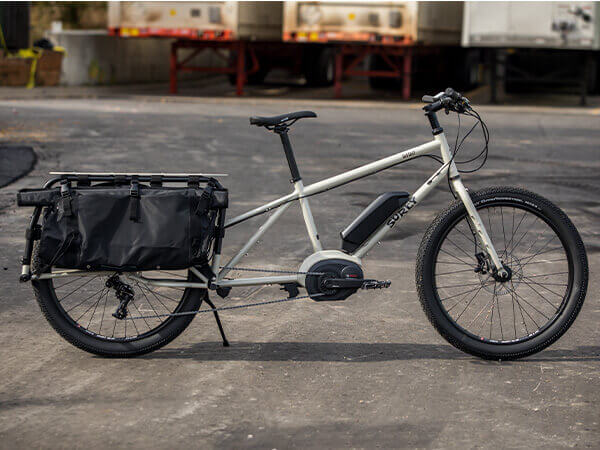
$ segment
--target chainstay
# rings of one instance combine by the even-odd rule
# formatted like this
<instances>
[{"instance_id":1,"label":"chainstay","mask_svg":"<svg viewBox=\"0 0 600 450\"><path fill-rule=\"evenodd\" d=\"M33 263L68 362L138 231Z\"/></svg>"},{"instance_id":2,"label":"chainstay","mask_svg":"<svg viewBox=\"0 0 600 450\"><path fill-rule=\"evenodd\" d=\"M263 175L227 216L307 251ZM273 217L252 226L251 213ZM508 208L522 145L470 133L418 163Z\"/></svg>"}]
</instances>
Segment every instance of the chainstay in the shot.
<instances>
[{"instance_id":1,"label":"chainstay","mask_svg":"<svg viewBox=\"0 0 600 450\"><path fill-rule=\"evenodd\" d=\"M303 272L283 270L260 269L252 268L236 267L224 266L220 266L221 270L222 269L253 272L274 273L286 274L309 275L314 275L319 276L326 274L322 272Z\"/></svg>"},{"instance_id":2,"label":"chainstay","mask_svg":"<svg viewBox=\"0 0 600 450\"><path fill-rule=\"evenodd\" d=\"M310 298L311 298L310 294L305 296L295 297L273 300L240 305L229 306L223 307L206 309L202 310L186 312L165 314L159 314L143 316L127 317L123 320L147 319L152 318L173 317L199 314L204 313L216 312L230 310L252 307L286 302ZM315 294L311 297L317 297L326 294Z\"/></svg>"}]
</instances>

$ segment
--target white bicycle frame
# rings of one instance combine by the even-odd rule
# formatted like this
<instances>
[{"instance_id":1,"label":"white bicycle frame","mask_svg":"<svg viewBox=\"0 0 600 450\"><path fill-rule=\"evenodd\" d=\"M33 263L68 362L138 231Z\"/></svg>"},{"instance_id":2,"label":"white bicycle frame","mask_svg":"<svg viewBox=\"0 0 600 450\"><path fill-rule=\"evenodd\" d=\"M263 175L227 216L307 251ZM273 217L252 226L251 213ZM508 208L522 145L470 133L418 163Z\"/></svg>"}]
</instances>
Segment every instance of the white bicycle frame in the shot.
<instances>
[{"instance_id":1,"label":"white bicycle frame","mask_svg":"<svg viewBox=\"0 0 600 450\"><path fill-rule=\"evenodd\" d=\"M188 269L199 278L201 282L178 281L167 279L148 278L137 272L128 276L156 286L193 288L226 287L295 283L303 285L301 277L296 273L285 275L250 278L224 279L228 273L282 215L293 201L299 200L310 243L315 253L323 251L307 197L318 194L376 173L434 151L439 150L444 164L421 186L417 189L408 201L399 209L347 258L359 263L372 247L384 237L386 233L412 209L424 200L429 194L448 175L452 188L467 210L469 222L482 248L486 252L493 267L501 273L505 270L477 211L461 179L452 157L444 132L434 136L432 141L309 185L305 187L301 180L295 181L293 192L231 219L225 223L225 229L234 226L246 220L272 210L276 210L236 254L221 268L221 254L214 254L212 262L212 270L217 277L209 281L195 266ZM75 270L60 270L56 272L32 276L33 280L72 276L94 276L104 273Z\"/></svg>"}]
</instances>

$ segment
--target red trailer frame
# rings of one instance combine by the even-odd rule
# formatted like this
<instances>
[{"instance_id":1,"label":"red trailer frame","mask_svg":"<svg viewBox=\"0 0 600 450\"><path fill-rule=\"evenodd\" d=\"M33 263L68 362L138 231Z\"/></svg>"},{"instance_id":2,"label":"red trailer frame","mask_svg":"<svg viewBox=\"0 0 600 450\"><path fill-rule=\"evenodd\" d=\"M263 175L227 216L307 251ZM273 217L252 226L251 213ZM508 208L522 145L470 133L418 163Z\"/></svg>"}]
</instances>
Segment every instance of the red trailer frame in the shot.
<instances>
[{"instance_id":1,"label":"red trailer frame","mask_svg":"<svg viewBox=\"0 0 600 450\"><path fill-rule=\"evenodd\" d=\"M186 29L138 28L110 28L108 34L125 38L138 37L178 38L171 46L170 61L170 94L176 94L178 90L177 76L179 72L190 72L236 74L236 94L242 97L244 88L249 76L260 70L260 63L256 54L258 50L264 54L275 48L277 52L286 49L294 56L307 44L323 45L335 49L335 64L334 95L337 99L342 97L342 82L344 77L362 76L371 77L397 78L402 80L402 99L409 100L411 92L411 82L412 60L415 50L414 42L407 38L393 36L377 36L370 34L347 35L322 33L315 37L305 38L299 35L285 35L282 42L269 42L238 40L233 38L233 33L228 30L217 32ZM226 63L224 67L216 67L192 65L191 61L204 50L213 52ZM385 62L386 69L366 70L357 68L369 55L375 55ZM194 49L182 61L178 59L178 49ZM220 50L236 51L235 62ZM291 64L297 63L297 57L290 57ZM251 65L247 67L246 56L251 59Z\"/></svg>"},{"instance_id":2,"label":"red trailer frame","mask_svg":"<svg viewBox=\"0 0 600 450\"><path fill-rule=\"evenodd\" d=\"M335 98L342 98L342 78L345 76L349 77L355 76L398 78L402 79L402 96L403 100L409 100L411 93L411 73L412 65L413 47L407 46L372 44L339 44L335 61L336 66L334 88ZM388 66L388 70L363 70L357 69L357 66L364 61L370 55L379 55ZM353 58L348 62L346 56L350 56Z\"/></svg>"}]
</instances>

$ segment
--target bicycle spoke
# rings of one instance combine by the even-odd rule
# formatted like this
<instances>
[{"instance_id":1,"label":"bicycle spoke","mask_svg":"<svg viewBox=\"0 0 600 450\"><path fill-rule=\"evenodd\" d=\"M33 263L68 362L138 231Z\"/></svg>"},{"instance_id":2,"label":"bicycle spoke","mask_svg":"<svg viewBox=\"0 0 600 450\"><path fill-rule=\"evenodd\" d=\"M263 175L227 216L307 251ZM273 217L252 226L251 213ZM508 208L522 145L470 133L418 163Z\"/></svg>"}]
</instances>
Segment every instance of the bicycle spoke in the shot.
<instances>
[{"instance_id":1,"label":"bicycle spoke","mask_svg":"<svg viewBox=\"0 0 600 450\"><path fill-rule=\"evenodd\" d=\"M94 316L97 308L104 295L104 293L103 291L100 295L98 300L95 306L89 321L87 327L89 329Z\"/></svg>"},{"instance_id":2,"label":"bicycle spoke","mask_svg":"<svg viewBox=\"0 0 600 450\"><path fill-rule=\"evenodd\" d=\"M483 284L480 282L477 282L473 283L464 283L455 285L441 286L437 286L438 289L449 288L460 287L467 286L471 286L478 285L476 286Z\"/></svg>"},{"instance_id":3,"label":"bicycle spoke","mask_svg":"<svg viewBox=\"0 0 600 450\"><path fill-rule=\"evenodd\" d=\"M469 301L463 310L458 316L456 320L458 323L458 321L462 315L470 305L475 298L481 290L483 286L481 286ZM448 312L450 312L449 310Z\"/></svg>"},{"instance_id":4,"label":"bicycle spoke","mask_svg":"<svg viewBox=\"0 0 600 450\"><path fill-rule=\"evenodd\" d=\"M516 297L521 300L545 318L549 320L551 318L547 316L534 306L521 296L517 293L515 292Z\"/></svg>"},{"instance_id":5,"label":"bicycle spoke","mask_svg":"<svg viewBox=\"0 0 600 450\"><path fill-rule=\"evenodd\" d=\"M149 330L153 329L151 328L146 319L143 315L141 311L138 307L133 299L132 298L131 302L142 318ZM135 324L135 320L130 321ZM137 332L137 327L136 330ZM125 322L127 322L126 320Z\"/></svg>"},{"instance_id":6,"label":"bicycle spoke","mask_svg":"<svg viewBox=\"0 0 600 450\"><path fill-rule=\"evenodd\" d=\"M102 290L105 288L101 288L101 289L93 293L91 296L87 297L82 301L68 310L66 310L67 313L71 311L79 306L88 300L93 297L97 294Z\"/></svg>"},{"instance_id":7,"label":"bicycle spoke","mask_svg":"<svg viewBox=\"0 0 600 450\"><path fill-rule=\"evenodd\" d=\"M474 263L468 263L463 260L462 259L455 256L448 252L443 249L441 249L439 250L454 258L466 265L469 266L470 266Z\"/></svg>"},{"instance_id":8,"label":"bicycle spoke","mask_svg":"<svg viewBox=\"0 0 600 450\"><path fill-rule=\"evenodd\" d=\"M107 293L105 295L105 299L103 311L101 319L100 327L98 333L99 334L101 334L102 327L106 310L106 307L108 299L108 290Z\"/></svg>"},{"instance_id":9,"label":"bicycle spoke","mask_svg":"<svg viewBox=\"0 0 600 450\"><path fill-rule=\"evenodd\" d=\"M151 332L165 323L171 313L175 312L181 303L185 289L163 287L155 291L148 285L139 282L127 274L116 274L110 275L94 275L86 278L82 281L78 278L61 284L65 295L54 288L58 302L62 305L62 309L67 316L76 323L80 329L112 341L121 340L130 341ZM140 320L131 320L132 324L127 324L128 320L120 319L111 315L117 311L122 300L118 295L118 284L113 284L111 288L106 285L107 281L112 276L116 276L123 283L133 289L134 297L128 301L128 314L138 316ZM187 277L171 271L160 271L176 280ZM157 318L144 317L150 315Z\"/></svg>"},{"instance_id":10,"label":"bicycle spoke","mask_svg":"<svg viewBox=\"0 0 600 450\"><path fill-rule=\"evenodd\" d=\"M478 289L479 288L474 288L468 291L462 292L443 299L440 299L441 302L446 301L448 300L467 293L472 292Z\"/></svg>"},{"instance_id":11,"label":"bicycle spoke","mask_svg":"<svg viewBox=\"0 0 600 450\"><path fill-rule=\"evenodd\" d=\"M94 279L98 278L98 276L94 276L96 277L93 277L88 280L80 286L75 289L65 296L59 299L58 300L59 303L63 301L63 300L79 290L80 289L92 282Z\"/></svg>"},{"instance_id":12,"label":"bicycle spoke","mask_svg":"<svg viewBox=\"0 0 600 450\"><path fill-rule=\"evenodd\" d=\"M509 243L508 247L511 248L510 246L514 241L514 237L527 214L527 211L524 211L522 216L516 228L512 233L510 242ZM514 207L513 209L513 218L514 216Z\"/></svg>"},{"instance_id":13,"label":"bicycle spoke","mask_svg":"<svg viewBox=\"0 0 600 450\"><path fill-rule=\"evenodd\" d=\"M63 287L71 284L77 281L81 281L80 278L81 277L74 277L74 279L70 281L64 283L59 286L56 286L55 284L54 288L55 290L58 289L63 288Z\"/></svg>"},{"instance_id":14,"label":"bicycle spoke","mask_svg":"<svg viewBox=\"0 0 600 450\"><path fill-rule=\"evenodd\" d=\"M523 282L540 297L554 308L556 308L556 305L555 305L547 299L541 294L530 284L526 282ZM562 300L562 296L558 296L561 298Z\"/></svg>"},{"instance_id":15,"label":"bicycle spoke","mask_svg":"<svg viewBox=\"0 0 600 450\"><path fill-rule=\"evenodd\" d=\"M139 283L135 282L138 286L138 287L146 299L146 300L151 307L157 317L159 314L156 310L152 304L144 291L139 287ZM158 301L162 304L162 302ZM161 323L163 322L161 321L160 321Z\"/></svg>"},{"instance_id":16,"label":"bicycle spoke","mask_svg":"<svg viewBox=\"0 0 600 450\"><path fill-rule=\"evenodd\" d=\"M461 269L463 270L459 270L451 272L440 273L436 273L436 276L455 275L453 274L464 272L473 272L473 269Z\"/></svg>"},{"instance_id":17,"label":"bicycle spoke","mask_svg":"<svg viewBox=\"0 0 600 450\"><path fill-rule=\"evenodd\" d=\"M452 229L446 233L438 251L434 275L436 279L435 288L442 306L453 321L480 339L496 342L511 342L529 338L554 319L560 306L553 296L563 299L560 291L569 285L562 275L569 275L566 258L556 258L556 251L565 252L564 247L556 246L557 236L551 227L535 213L525 208L499 205L480 208L480 216L486 225L490 237L503 261L511 270L512 279L508 282L497 280L488 273L487 278L482 271L474 271L480 266L478 261L468 263L467 259L475 258L477 251L477 240L469 237L469 232L465 230L469 224L466 217L455 223ZM530 273L540 264L549 264L553 266L540 266L536 273ZM548 274L540 273L542 267ZM482 266L484 273L489 268ZM476 250L470 254L474 244ZM547 312L551 306L552 314Z\"/></svg>"},{"instance_id":18,"label":"bicycle spoke","mask_svg":"<svg viewBox=\"0 0 600 450\"><path fill-rule=\"evenodd\" d=\"M511 292L511 296L513 300L513 302L516 302L518 307L519 307L520 314L522 318L522 323L525 328L526 332L528 335L530 334L526 324L525 319L523 314L523 310L514 292L514 284L513 286L513 291ZM512 282L511 280L511 284L512 286Z\"/></svg>"},{"instance_id":19,"label":"bicycle spoke","mask_svg":"<svg viewBox=\"0 0 600 450\"><path fill-rule=\"evenodd\" d=\"M177 300L155 291L149 288L145 283L141 282L141 285L145 286L145 289L154 295L158 295L164 298L174 302L179 303L180 301L181 300Z\"/></svg>"},{"instance_id":20,"label":"bicycle spoke","mask_svg":"<svg viewBox=\"0 0 600 450\"><path fill-rule=\"evenodd\" d=\"M558 272L547 274L532 275L527 277L527 278L531 278L549 276L560 275L570 273L567 271L563 271L565 272Z\"/></svg>"},{"instance_id":21,"label":"bicycle spoke","mask_svg":"<svg viewBox=\"0 0 600 450\"><path fill-rule=\"evenodd\" d=\"M500 307L500 303L497 295L496 298L496 305L498 312L498 316L501 334L501 339L504 340L504 338L502 322Z\"/></svg>"},{"instance_id":22,"label":"bicycle spoke","mask_svg":"<svg viewBox=\"0 0 600 450\"><path fill-rule=\"evenodd\" d=\"M448 237L445 238L464 254L468 257L471 258L475 259L474 255L471 255L466 252L466 251L461 248L456 244Z\"/></svg>"}]
</instances>

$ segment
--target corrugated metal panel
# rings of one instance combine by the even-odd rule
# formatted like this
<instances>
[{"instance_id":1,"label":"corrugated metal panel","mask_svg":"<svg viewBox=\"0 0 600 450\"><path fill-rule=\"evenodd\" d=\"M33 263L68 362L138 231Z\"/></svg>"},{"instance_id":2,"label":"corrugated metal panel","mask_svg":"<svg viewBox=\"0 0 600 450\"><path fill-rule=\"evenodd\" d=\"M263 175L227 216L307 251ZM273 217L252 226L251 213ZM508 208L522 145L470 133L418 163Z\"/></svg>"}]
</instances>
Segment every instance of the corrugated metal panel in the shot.
<instances>
[{"instance_id":1,"label":"corrugated metal panel","mask_svg":"<svg viewBox=\"0 0 600 450\"><path fill-rule=\"evenodd\" d=\"M576 49L599 49L599 35L600 21L597 2L469 2L465 3L462 45L468 47L506 47Z\"/></svg>"}]
</instances>

